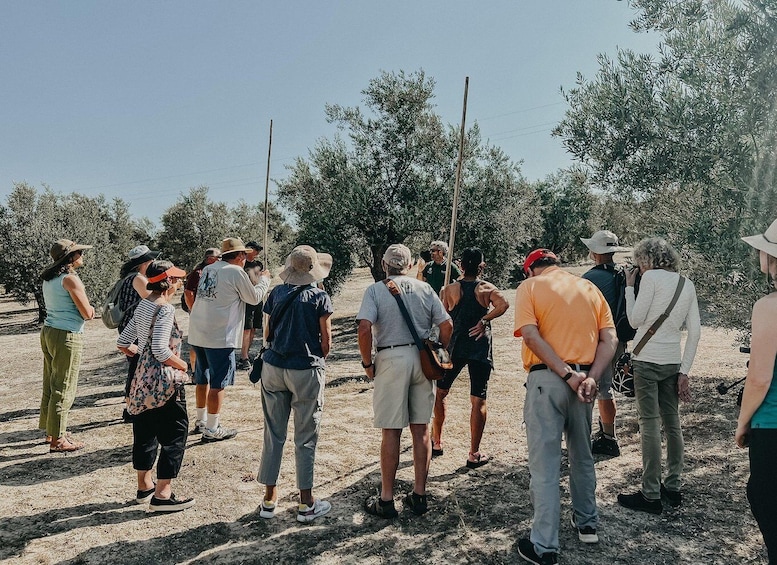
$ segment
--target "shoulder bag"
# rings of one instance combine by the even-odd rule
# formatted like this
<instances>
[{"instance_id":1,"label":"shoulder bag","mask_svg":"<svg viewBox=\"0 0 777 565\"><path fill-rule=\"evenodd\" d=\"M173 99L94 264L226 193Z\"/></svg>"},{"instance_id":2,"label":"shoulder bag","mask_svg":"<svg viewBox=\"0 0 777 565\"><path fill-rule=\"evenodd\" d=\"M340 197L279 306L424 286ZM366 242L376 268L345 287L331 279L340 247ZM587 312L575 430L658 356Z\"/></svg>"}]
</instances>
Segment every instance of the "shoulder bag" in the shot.
<instances>
[{"instance_id":1,"label":"shoulder bag","mask_svg":"<svg viewBox=\"0 0 777 565\"><path fill-rule=\"evenodd\" d=\"M262 356L266 350L265 343L271 342L273 337L274 324L281 318L291 304L309 285L300 285L292 291L286 301L282 304L274 308L270 315L268 326L267 340L263 342L261 349L252 366L249 376L250 383L257 384L261 379L261 373L263 365L263 361ZM277 313L274 311L277 307Z\"/></svg>"},{"instance_id":2,"label":"shoulder bag","mask_svg":"<svg viewBox=\"0 0 777 565\"><path fill-rule=\"evenodd\" d=\"M618 359L616 363L612 381L612 389L617 392L622 394L627 397L635 397L635 388L633 375L632 356L638 354L663 323L668 317L675 305L682 291L685 281L684 277L680 276L673 298L667 308L651 326L634 349L633 353L628 351L624 352Z\"/></svg>"},{"instance_id":3,"label":"shoulder bag","mask_svg":"<svg viewBox=\"0 0 777 565\"><path fill-rule=\"evenodd\" d=\"M187 372L162 363L153 355L152 350L153 331L157 316L162 306L158 305L153 315L148 338L139 358L136 370L131 383L127 404L127 410L131 415L135 416L147 410L162 407L174 396L177 386L189 382L189 376ZM170 348L176 352L181 340L181 335L175 322L170 339Z\"/></svg>"},{"instance_id":4,"label":"shoulder bag","mask_svg":"<svg viewBox=\"0 0 777 565\"><path fill-rule=\"evenodd\" d=\"M428 339L421 340L410 317L409 313L401 297L401 291L394 281L386 278L383 282L396 300L401 312L410 331L420 355L422 370L428 380L440 380L444 375L446 370L452 369L453 365L448 352L439 342L434 342Z\"/></svg>"}]
</instances>

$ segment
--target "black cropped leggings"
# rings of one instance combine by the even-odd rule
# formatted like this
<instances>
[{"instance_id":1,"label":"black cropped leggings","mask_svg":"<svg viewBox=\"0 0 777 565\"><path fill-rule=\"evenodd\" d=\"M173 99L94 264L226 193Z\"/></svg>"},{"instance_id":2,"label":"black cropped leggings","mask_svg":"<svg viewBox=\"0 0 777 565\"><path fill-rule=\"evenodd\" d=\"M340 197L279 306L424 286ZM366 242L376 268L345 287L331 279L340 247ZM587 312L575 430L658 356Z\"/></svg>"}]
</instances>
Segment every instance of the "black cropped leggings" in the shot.
<instances>
[{"instance_id":1,"label":"black cropped leggings","mask_svg":"<svg viewBox=\"0 0 777 565\"><path fill-rule=\"evenodd\" d=\"M747 484L747 496L753 514L762 533L769 557L769 563L777 565L777 478L777 429L756 428L751 431L749 452L750 468L751 474Z\"/></svg>"}]
</instances>

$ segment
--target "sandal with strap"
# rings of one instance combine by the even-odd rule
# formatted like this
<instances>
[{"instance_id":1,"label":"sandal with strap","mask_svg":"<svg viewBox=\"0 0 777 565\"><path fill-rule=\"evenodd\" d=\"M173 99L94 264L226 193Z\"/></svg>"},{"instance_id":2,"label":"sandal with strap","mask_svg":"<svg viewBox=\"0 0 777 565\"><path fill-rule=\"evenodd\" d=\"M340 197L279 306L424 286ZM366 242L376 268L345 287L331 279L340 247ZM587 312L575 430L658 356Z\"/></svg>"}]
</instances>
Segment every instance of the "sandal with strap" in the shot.
<instances>
[{"instance_id":1,"label":"sandal with strap","mask_svg":"<svg viewBox=\"0 0 777 565\"><path fill-rule=\"evenodd\" d=\"M73 452L84 448L85 444L64 435L63 437L59 438L56 443L50 445L50 453L64 453Z\"/></svg>"},{"instance_id":2,"label":"sandal with strap","mask_svg":"<svg viewBox=\"0 0 777 565\"><path fill-rule=\"evenodd\" d=\"M466 467L471 469L475 469L480 467L490 462L491 458L488 456L479 452L474 454L470 453L470 457L476 458L474 460L468 459L466 463Z\"/></svg>"},{"instance_id":3,"label":"sandal with strap","mask_svg":"<svg viewBox=\"0 0 777 565\"><path fill-rule=\"evenodd\" d=\"M396 518L398 513L394 505L394 501L382 501L379 494L377 496L366 498L364 505L364 510L369 514L378 517L387 519Z\"/></svg>"}]
</instances>

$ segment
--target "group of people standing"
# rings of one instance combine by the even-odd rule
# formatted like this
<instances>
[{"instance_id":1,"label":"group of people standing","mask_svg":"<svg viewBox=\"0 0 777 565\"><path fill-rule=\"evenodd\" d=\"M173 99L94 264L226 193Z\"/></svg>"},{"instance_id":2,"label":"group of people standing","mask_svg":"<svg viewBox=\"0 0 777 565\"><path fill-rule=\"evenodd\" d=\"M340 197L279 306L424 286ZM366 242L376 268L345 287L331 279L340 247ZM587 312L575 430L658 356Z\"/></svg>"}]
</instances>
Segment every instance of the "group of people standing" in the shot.
<instances>
[{"instance_id":1,"label":"group of people standing","mask_svg":"<svg viewBox=\"0 0 777 565\"><path fill-rule=\"evenodd\" d=\"M438 241L430 245L431 259L414 278L408 275L413 263L411 251L401 243L389 246L381 259L387 278L367 288L357 315L359 352L366 376L374 382L374 427L382 429L379 493L364 502L365 512L383 518L395 517L394 489L402 429L411 428L414 487L404 498L404 506L418 516L428 511L426 484L432 456L442 456L447 393L465 365L470 375L470 443L466 466L475 469L490 461L479 448L487 416L486 394L493 363L491 321L507 312L508 302L497 288L480 278L485 267L483 252L474 247L461 252L461 270L445 282L443 264L448 246ZM581 278L560 269L560 259L549 249L535 249L523 261L526 279L516 290L514 336L522 338L522 359L527 375L524 409L534 514L530 536L519 540L519 554L532 564L556 563L559 548L561 439L566 436L573 512L570 520L582 543L598 543L594 452L617 457L616 410L610 389L616 356L626 347L615 334L614 252L626 251L612 232L602 231L583 241L597 265ZM662 238L647 238L633 248L633 265L626 269L626 312L640 346L632 358L643 461L642 481L638 492L617 495L620 506L659 515L665 501L672 506L682 505L683 442L678 403L690 401L689 375L700 336L699 310L694 284L678 273L679 254ZM275 517L279 471L289 416L294 412L295 455L300 502L297 519L307 523L330 512L331 503L312 497L315 453L323 410L326 359L331 347L332 301L321 285L332 267L332 256L301 245L287 257L280 284L268 294L261 311L268 315L261 375L264 445L258 480L266 486L259 514L267 519ZM184 299L190 309L189 343L195 355L194 378L197 401L194 431L206 441L227 440L238 433L220 424L225 387L233 383L236 367L235 350L243 346L246 305L259 305L270 287L270 272L262 269L252 277L243 269L251 250L238 238L226 238L198 267L196 286L187 285ZM80 363L84 321L96 315L74 270L83 264L83 251L91 247L60 239L51 249L52 264L41 274L48 315L40 338L45 362L40 427L46 430L51 452L76 451L84 445L66 434L67 413L73 401ZM775 294L770 294L754 307L751 359L736 436L739 446L750 445L751 470L747 494L771 555L777 551L777 524L772 507L777 491L771 478L777 439L770 434L777 426L776 343L774 337ZM118 345L131 359L148 344L159 362L186 371L179 347L181 337L170 300L183 283L184 272L142 245L132 250L124 271L127 294L136 293L131 315L122 324ZM173 511L194 505L193 499L175 499L170 484L180 468L189 427L182 385L167 404L133 420L133 463L138 475L137 502L149 502L150 510ZM428 338L433 329L450 352L454 366L436 383L423 376L415 337ZM774 279L777 275L777 221L763 234L743 239L761 252L761 269ZM662 481L661 425L667 437L667 472ZM592 437L592 404L599 394L599 431ZM155 484L151 475L159 444L161 448ZM130 368L128 379L143 368ZM681 348L681 328L688 332Z\"/></svg>"}]
</instances>

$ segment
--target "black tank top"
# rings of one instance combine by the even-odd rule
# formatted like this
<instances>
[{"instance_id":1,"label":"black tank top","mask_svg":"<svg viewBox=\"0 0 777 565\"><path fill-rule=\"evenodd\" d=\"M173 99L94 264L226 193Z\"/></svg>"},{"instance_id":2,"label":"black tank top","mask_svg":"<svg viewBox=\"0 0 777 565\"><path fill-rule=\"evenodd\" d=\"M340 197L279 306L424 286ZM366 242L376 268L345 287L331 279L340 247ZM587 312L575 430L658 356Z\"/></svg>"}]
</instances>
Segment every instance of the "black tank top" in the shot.
<instances>
[{"instance_id":1,"label":"black tank top","mask_svg":"<svg viewBox=\"0 0 777 565\"><path fill-rule=\"evenodd\" d=\"M487 362L493 366L492 344L491 326L486 327L486 334L478 340L468 335L470 328L486 315L488 308L482 306L477 300L475 294L475 289L483 281L470 281L460 280L462 295L460 300L450 313L454 327L450 345L451 357L455 359L464 359Z\"/></svg>"}]
</instances>

